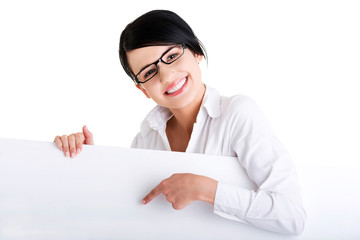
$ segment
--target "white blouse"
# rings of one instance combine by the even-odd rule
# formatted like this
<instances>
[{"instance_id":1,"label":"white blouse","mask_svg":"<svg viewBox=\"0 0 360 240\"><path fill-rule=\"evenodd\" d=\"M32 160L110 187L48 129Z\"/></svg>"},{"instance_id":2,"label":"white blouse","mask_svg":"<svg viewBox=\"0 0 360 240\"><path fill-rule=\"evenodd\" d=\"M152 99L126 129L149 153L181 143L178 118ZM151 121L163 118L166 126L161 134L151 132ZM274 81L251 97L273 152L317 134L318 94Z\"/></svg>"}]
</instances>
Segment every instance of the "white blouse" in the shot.
<instances>
[{"instance_id":1,"label":"white blouse","mask_svg":"<svg viewBox=\"0 0 360 240\"><path fill-rule=\"evenodd\" d=\"M259 187L255 191L219 182L217 187L214 204L214 213L226 218L243 222L271 231L297 235L303 232L306 216L303 206L300 187L297 177L296 169L289 154L273 133L263 114L253 100L243 95L228 97L220 96L218 92L214 89L206 87L206 90L186 152L236 157L251 179ZM166 122L172 117L172 113L166 108L157 105L147 116L141 125L141 131L134 139L131 147L135 148L171 151L166 132Z\"/></svg>"}]
</instances>

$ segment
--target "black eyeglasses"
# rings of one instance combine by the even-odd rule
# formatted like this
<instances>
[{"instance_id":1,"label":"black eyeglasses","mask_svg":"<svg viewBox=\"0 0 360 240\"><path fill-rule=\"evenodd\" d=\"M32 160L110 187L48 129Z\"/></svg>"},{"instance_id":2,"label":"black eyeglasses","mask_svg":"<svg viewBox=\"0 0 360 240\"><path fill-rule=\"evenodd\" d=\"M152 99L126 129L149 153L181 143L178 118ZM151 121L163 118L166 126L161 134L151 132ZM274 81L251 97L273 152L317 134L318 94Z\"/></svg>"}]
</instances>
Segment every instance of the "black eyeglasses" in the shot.
<instances>
[{"instance_id":1,"label":"black eyeglasses","mask_svg":"<svg viewBox=\"0 0 360 240\"><path fill-rule=\"evenodd\" d=\"M141 69L138 74L135 75L135 79L134 80L138 83L144 83L148 81L154 77L158 72L159 71L158 62L162 62L168 65L176 61L177 60L184 54L186 47L184 44L179 44L175 46L166 51L158 60L153 63L150 64Z\"/></svg>"}]
</instances>

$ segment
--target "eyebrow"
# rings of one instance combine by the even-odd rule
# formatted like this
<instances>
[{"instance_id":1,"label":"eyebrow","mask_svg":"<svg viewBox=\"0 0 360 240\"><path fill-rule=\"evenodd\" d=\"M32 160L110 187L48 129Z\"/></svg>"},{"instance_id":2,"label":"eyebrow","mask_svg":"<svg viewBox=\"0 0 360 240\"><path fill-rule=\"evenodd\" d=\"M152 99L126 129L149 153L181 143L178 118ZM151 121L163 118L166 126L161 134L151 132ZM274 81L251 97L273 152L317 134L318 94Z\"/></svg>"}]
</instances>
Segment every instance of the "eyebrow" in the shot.
<instances>
[{"instance_id":1,"label":"eyebrow","mask_svg":"<svg viewBox=\"0 0 360 240\"><path fill-rule=\"evenodd\" d=\"M161 57L157 59L157 60L152 63L146 65L140 69L136 75L136 76L142 71L149 66L153 64L154 64L160 60L158 59L160 59L171 49L176 46L178 45L171 45L169 48L162 53Z\"/></svg>"}]
</instances>

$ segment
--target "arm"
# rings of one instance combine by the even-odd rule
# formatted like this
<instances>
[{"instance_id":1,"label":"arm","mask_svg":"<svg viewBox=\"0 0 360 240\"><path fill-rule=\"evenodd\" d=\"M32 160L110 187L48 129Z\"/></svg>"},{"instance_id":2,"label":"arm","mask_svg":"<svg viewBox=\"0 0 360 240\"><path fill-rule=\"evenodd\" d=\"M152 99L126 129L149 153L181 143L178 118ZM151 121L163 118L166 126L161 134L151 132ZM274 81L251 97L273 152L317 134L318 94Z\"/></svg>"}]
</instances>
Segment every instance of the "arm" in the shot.
<instances>
[{"instance_id":1,"label":"arm","mask_svg":"<svg viewBox=\"0 0 360 240\"><path fill-rule=\"evenodd\" d=\"M303 231L306 215L302 203L300 187L297 177L296 170L290 156L269 127L265 118L257 106L250 100L248 100L238 106L241 110L233 109L234 115L230 118L229 123L231 135L232 148L238 158L240 163L245 169L249 177L258 187L256 191L229 185L219 182L216 194L214 208L215 213L224 217L248 223L257 227L276 232L298 235Z\"/></svg>"}]
</instances>

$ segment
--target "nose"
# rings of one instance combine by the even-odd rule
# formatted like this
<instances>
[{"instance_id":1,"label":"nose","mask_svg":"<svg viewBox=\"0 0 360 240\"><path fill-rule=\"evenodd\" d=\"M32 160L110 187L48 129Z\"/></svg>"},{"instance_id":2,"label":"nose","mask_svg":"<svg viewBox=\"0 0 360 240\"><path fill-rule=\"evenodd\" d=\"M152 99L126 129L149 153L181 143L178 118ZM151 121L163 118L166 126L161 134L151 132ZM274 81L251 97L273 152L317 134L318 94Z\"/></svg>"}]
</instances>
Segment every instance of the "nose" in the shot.
<instances>
[{"instance_id":1,"label":"nose","mask_svg":"<svg viewBox=\"0 0 360 240\"><path fill-rule=\"evenodd\" d=\"M160 77L160 81L164 84L168 83L173 81L175 76L176 72L171 66L165 64L161 64L157 67L159 68L158 71L159 71L158 73Z\"/></svg>"}]
</instances>

